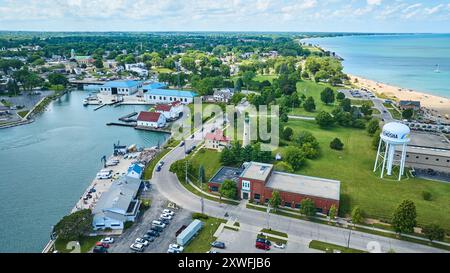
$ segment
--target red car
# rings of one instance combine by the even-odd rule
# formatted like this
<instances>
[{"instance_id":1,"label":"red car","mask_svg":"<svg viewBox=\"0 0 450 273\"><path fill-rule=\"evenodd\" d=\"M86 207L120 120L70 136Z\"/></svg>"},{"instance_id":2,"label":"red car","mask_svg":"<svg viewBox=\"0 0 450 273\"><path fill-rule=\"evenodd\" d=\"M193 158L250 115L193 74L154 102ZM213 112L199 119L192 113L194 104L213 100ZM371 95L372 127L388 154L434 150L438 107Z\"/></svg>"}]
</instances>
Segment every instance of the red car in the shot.
<instances>
[{"instance_id":1,"label":"red car","mask_svg":"<svg viewBox=\"0 0 450 273\"><path fill-rule=\"evenodd\" d=\"M270 246L264 243L260 242L256 242L255 247L259 249L266 250L270 250Z\"/></svg>"},{"instance_id":2,"label":"red car","mask_svg":"<svg viewBox=\"0 0 450 273\"><path fill-rule=\"evenodd\" d=\"M101 246L105 248L109 248L111 246L109 244L100 242L98 242L97 241L96 246Z\"/></svg>"}]
</instances>

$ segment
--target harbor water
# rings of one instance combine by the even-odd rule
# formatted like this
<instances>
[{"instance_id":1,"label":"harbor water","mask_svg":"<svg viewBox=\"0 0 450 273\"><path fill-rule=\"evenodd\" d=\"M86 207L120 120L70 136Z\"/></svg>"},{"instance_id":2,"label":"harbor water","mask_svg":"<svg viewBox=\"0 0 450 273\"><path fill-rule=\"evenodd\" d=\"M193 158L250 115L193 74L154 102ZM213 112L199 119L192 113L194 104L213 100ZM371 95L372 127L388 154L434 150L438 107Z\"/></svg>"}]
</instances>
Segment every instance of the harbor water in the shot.
<instances>
[{"instance_id":1,"label":"harbor water","mask_svg":"<svg viewBox=\"0 0 450 273\"><path fill-rule=\"evenodd\" d=\"M106 126L107 122L113 122L129 113L147 110L149 106L124 106L114 107L108 106L94 112L94 106L84 107L82 101L87 95L85 91L74 91L63 96L49 105L47 111L39 115L32 124L0 130L0 252L40 252L49 239L51 228L62 216L68 214L102 166L101 157L112 155L114 142L128 145L135 144L139 147L149 147L164 143L168 134L137 130L128 127Z\"/></svg>"}]
</instances>

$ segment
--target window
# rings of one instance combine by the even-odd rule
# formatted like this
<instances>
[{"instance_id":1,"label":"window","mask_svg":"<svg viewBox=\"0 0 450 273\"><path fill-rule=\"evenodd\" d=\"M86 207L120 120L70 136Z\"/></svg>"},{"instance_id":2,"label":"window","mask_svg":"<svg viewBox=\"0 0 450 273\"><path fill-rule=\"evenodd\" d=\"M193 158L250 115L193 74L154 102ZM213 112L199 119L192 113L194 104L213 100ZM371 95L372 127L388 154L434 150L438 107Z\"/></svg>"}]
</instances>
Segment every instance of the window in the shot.
<instances>
[{"instance_id":1,"label":"window","mask_svg":"<svg viewBox=\"0 0 450 273\"><path fill-rule=\"evenodd\" d=\"M291 207L291 203L289 202L284 202L284 206L287 207Z\"/></svg>"},{"instance_id":2,"label":"window","mask_svg":"<svg viewBox=\"0 0 450 273\"><path fill-rule=\"evenodd\" d=\"M301 205L300 203L296 203L295 206L296 209L300 209Z\"/></svg>"},{"instance_id":3,"label":"window","mask_svg":"<svg viewBox=\"0 0 450 273\"><path fill-rule=\"evenodd\" d=\"M416 159L419 159L419 156L416 156Z\"/></svg>"},{"instance_id":4,"label":"window","mask_svg":"<svg viewBox=\"0 0 450 273\"><path fill-rule=\"evenodd\" d=\"M211 186L210 190L211 188L211 191L216 192L218 191L218 187L216 186Z\"/></svg>"},{"instance_id":5,"label":"window","mask_svg":"<svg viewBox=\"0 0 450 273\"><path fill-rule=\"evenodd\" d=\"M254 194L254 199L260 199L260 194Z\"/></svg>"},{"instance_id":6,"label":"window","mask_svg":"<svg viewBox=\"0 0 450 273\"><path fill-rule=\"evenodd\" d=\"M428 160L430 158L427 157L424 159Z\"/></svg>"},{"instance_id":7,"label":"window","mask_svg":"<svg viewBox=\"0 0 450 273\"><path fill-rule=\"evenodd\" d=\"M269 203L269 199L267 197L264 202L265 202L265 204Z\"/></svg>"},{"instance_id":8,"label":"window","mask_svg":"<svg viewBox=\"0 0 450 273\"><path fill-rule=\"evenodd\" d=\"M439 158L436 158L436 161L439 161Z\"/></svg>"}]
</instances>

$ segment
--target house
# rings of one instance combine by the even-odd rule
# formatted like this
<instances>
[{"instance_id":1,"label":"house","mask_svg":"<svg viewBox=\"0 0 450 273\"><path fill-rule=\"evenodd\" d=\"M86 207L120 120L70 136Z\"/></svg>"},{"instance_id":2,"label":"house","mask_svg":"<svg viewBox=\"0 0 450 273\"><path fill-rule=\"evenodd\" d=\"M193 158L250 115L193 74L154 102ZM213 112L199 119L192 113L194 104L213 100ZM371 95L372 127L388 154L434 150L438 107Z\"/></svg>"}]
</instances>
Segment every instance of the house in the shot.
<instances>
[{"instance_id":1,"label":"house","mask_svg":"<svg viewBox=\"0 0 450 273\"><path fill-rule=\"evenodd\" d=\"M74 59L78 64L83 64L88 65L94 63L95 60L90 56L75 56Z\"/></svg>"},{"instance_id":2,"label":"house","mask_svg":"<svg viewBox=\"0 0 450 273\"><path fill-rule=\"evenodd\" d=\"M164 115L167 121L168 120L174 120L180 117L180 116L183 111L183 105L178 101L177 101L167 104L159 104L155 106L155 111Z\"/></svg>"},{"instance_id":3,"label":"house","mask_svg":"<svg viewBox=\"0 0 450 273\"><path fill-rule=\"evenodd\" d=\"M249 199L261 203L268 203L274 191L279 191L281 199L281 206L293 208L300 208L300 204L303 199L307 198L311 199L314 203L318 212L327 213L332 205L339 209L340 193L340 181L293 174L275 171L272 164L261 163L257 162L244 163L244 169L240 175L237 186L238 190L238 196L242 199Z\"/></svg>"},{"instance_id":4,"label":"house","mask_svg":"<svg viewBox=\"0 0 450 273\"><path fill-rule=\"evenodd\" d=\"M205 137L205 148L208 149L212 149L216 150L221 151L226 147L229 147L231 142L230 138L229 138L225 136L223 131L219 129L218 129L213 132L207 133Z\"/></svg>"},{"instance_id":5,"label":"house","mask_svg":"<svg viewBox=\"0 0 450 273\"><path fill-rule=\"evenodd\" d=\"M144 165L136 163L130 165L127 171L127 177L129 177L139 179L142 177L144 170Z\"/></svg>"},{"instance_id":6,"label":"house","mask_svg":"<svg viewBox=\"0 0 450 273\"><path fill-rule=\"evenodd\" d=\"M141 87L142 89L142 83L138 81L130 80L118 80L114 81L111 81L104 84L99 88L99 91L105 94L110 95L131 95L136 93Z\"/></svg>"},{"instance_id":7,"label":"house","mask_svg":"<svg viewBox=\"0 0 450 273\"><path fill-rule=\"evenodd\" d=\"M139 212L140 202L137 197L142 181L138 179L126 176L124 176L113 182L108 190L101 195L92 212L93 214L93 226L94 230L107 229L105 228L114 229L123 229L125 222L130 221L134 222Z\"/></svg>"},{"instance_id":8,"label":"house","mask_svg":"<svg viewBox=\"0 0 450 273\"><path fill-rule=\"evenodd\" d=\"M189 91L169 89L149 89L148 87L144 87L144 97L146 101L151 104L171 103L172 102L179 101L183 104L193 103L194 98L196 95L196 93Z\"/></svg>"},{"instance_id":9,"label":"house","mask_svg":"<svg viewBox=\"0 0 450 273\"><path fill-rule=\"evenodd\" d=\"M156 112L151 112L141 111L137 118L137 125L138 127L159 128L165 127L166 123L166 119L164 115L160 113Z\"/></svg>"},{"instance_id":10,"label":"house","mask_svg":"<svg viewBox=\"0 0 450 273\"><path fill-rule=\"evenodd\" d=\"M214 90L214 92L212 96L205 96L204 100L210 102L221 102L228 103L231 98L233 95L233 91L229 88L225 88L221 89L218 89Z\"/></svg>"},{"instance_id":11,"label":"house","mask_svg":"<svg viewBox=\"0 0 450 273\"><path fill-rule=\"evenodd\" d=\"M143 63L138 63L134 64L125 64L125 69L126 71L130 71L135 73L138 74L139 77L144 77L148 76L148 71L145 67L145 64Z\"/></svg>"},{"instance_id":12,"label":"house","mask_svg":"<svg viewBox=\"0 0 450 273\"><path fill-rule=\"evenodd\" d=\"M399 107L401 110L412 109L415 111L419 111L421 107L420 101L402 100L400 101L399 102Z\"/></svg>"}]
</instances>

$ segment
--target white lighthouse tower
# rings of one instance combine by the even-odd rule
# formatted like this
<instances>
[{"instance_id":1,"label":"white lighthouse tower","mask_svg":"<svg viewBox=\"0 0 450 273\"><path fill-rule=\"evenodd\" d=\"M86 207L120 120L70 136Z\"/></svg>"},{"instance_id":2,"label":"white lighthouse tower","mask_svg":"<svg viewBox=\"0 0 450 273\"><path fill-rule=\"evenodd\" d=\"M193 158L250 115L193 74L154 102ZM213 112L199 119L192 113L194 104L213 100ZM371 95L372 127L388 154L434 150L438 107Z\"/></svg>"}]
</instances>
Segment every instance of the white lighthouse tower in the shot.
<instances>
[{"instance_id":1,"label":"white lighthouse tower","mask_svg":"<svg viewBox=\"0 0 450 273\"><path fill-rule=\"evenodd\" d=\"M381 178L383 178L385 171L387 175L392 175L392 170L394 165L400 166L398 179L399 181L404 173L405 162L406 156L406 149L407 145L410 141L410 128L402 123L395 122L391 122L384 125L382 131L380 135L380 141L378 147L377 155L373 171L375 172L377 169L381 168ZM401 154L399 159L395 159L395 152L400 150Z\"/></svg>"}]
</instances>

